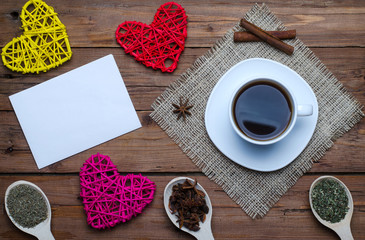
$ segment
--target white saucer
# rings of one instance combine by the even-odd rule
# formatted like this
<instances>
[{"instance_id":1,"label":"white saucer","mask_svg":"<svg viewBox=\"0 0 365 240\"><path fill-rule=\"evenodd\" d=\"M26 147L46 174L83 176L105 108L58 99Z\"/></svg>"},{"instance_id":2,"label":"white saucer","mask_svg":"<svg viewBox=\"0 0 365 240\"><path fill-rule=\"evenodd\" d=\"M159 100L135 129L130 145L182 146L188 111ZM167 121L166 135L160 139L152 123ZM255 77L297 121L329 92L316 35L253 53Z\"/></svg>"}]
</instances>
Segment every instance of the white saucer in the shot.
<instances>
[{"instance_id":1,"label":"white saucer","mask_svg":"<svg viewBox=\"0 0 365 240\"><path fill-rule=\"evenodd\" d=\"M317 123L318 115L318 105L316 97L311 88L301 76L287 66L272 60L257 58L252 58L238 63L225 73L213 89L207 103L205 115L205 123L208 134L212 141L221 152L233 161L242 166L254 170L266 172L278 170L286 166L294 160L305 148L313 135ZM230 123L228 111L230 98L236 88L245 82L255 77L273 78L283 83L292 90L295 95L298 104L313 104L313 115L305 117L298 117L296 124L290 133L282 140L274 144L268 145L256 145L248 142L239 137L232 127Z\"/></svg>"}]
</instances>

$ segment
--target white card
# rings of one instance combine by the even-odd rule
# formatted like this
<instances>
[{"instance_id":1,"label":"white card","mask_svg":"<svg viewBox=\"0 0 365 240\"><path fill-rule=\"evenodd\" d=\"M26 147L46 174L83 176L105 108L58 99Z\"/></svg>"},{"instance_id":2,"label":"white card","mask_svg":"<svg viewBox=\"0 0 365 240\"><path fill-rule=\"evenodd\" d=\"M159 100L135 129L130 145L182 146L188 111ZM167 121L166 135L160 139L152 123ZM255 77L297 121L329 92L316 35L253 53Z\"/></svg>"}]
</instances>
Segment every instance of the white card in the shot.
<instances>
[{"instance_id":1,"label":"white card","mask_svg":"<svg viewBox=\"0 0 365 240\"><path fill-rule=\"evenodd\" d=\"M141 127L141 125L113 56L109 55L78 68L35 86L10 96L10 100L35 160L39 169L95 146L129 132Z\"/></svg>"}]
</instances>

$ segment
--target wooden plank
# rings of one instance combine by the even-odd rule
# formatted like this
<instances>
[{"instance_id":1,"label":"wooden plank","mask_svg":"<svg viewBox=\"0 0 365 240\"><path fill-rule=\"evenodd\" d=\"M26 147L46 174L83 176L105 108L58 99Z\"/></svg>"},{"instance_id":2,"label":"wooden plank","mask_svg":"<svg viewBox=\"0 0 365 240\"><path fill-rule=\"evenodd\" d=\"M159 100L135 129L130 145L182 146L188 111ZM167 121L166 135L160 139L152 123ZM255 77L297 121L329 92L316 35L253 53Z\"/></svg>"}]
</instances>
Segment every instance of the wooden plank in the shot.
<instances>
[{"instance_id":1,"label":"wooden plank","mask_svg":"<svg viewBox=\"0 0 365 240\"><path fill-rule=\"evenodd\" d=\"M84 161L92 155L98 152L102 154L108 155L112 158L114 163L132 171L162 172L165 171L179 172L186 171L198 171L198 169L184 154L179 148L161 129L152 119L148 116L150 112L139 112L138 114L143 126L144 127L135 131L112 140L78 154L58 163L41 170L41 172L78 172ZM2 127L0 133L0 158L4 161L5 165L0 164L0 172L38 172L38 171L24 136L13 112L1 112L0 124ZM11 145L15 151L6 154L6 151ZM2 123L3 119L7 122Z\"/></svg>"},{"instance_id":2,"label":"wooden plank","mask_svg":"<svg viewBox=\"0 0 365 240\"><path fill-rule=\"evenodd\" d=\"M297 29L299 35L309 46L365 46L365 25L361 24L365 16L365 8L362 1L350 1L345 3L339 0L330 2L326 1L306 2L269 0L265 2L286 26ZM130 1L123 3L116 0L106 2L78 0L66 0L61 2L54 0L48 0L47 3L54 8L62 22L66 25L72 47L118 47L114 37L117 26L124 21L139 21L150 24L157 9L164 1ZM208 47L225 34L227 30L233 27L253 5L255 2L237 1L230 1L229 4L216 0L207 0L203 1L178 1L186 10L189 19L188 28L188 38L186 43L187 47ZM3 0L0 12L0 22L2 26L0 30L0 46L2 47L13 38L21 34L19 28L21 24L19 18L20 10L25 1ZM337 24L340 18L342 24Z\"/></svg>"},{"instance_id":3,"label":"wooden plank","mask_svg":"<svg viewBox=\"0 0 365 240\"><path fill-rule=\"evenodd\" d=\"M108 54L113 54L136 109L139 110L151 110L151 105L158 96L187 69L192 66L196 59L207 52L209 48L186 48L181 56L177 69L172 73L164 73L146 67L127 55L120 49L109 48L107 49L95 48L91 52L89 48L75 48L73 56L71 60L58 68L45 73L35 74L23 74L11 71L2 65L0 65L0 110L13 110L7 97L13 94L43 82L72 70ZM360 103L365 104L365 85L363 84L365 77L365 63L364 58L365 52L365 48L312 48L313 52L344 86Z\"/></svg>"},{"instance_id":4,"label":"wooden plank","mask_svg":"<svg viewBox=\"0 0 365 240\"><path fill-rule=\"evenodd\" d=\"M0 192L4 193L8 185L17 180L24 179L32 182L41 187L48 197L52 207L52 230L56 239L121 239L178 239L194 239L176 228L169 221L163 208L163 193L165 185L175 176L171 175L163 176L146 176L156 183L157 187L154 199L150 206L145 209L141 215L126 223L118 225L111 230L98 231L87 226L85 215L79 195L79 181L78 176L32 176L23 175L19 176L0 176ZM298 235L302 239L338 239L336 235L316 221L310 210L308 198L308 190L311 184L319 175L304 176L279 200L264 218L253 220L249 217L223 192L221 188L204 176L193 175L204 187L208 193L213 204L213 211L212 228L216 239L284 239L298 239ZM354 201L354 212L352 220L353 235L355 239L361 239L365 237L365 229L361 226L365 219L362 210L365 206L365 190L362 184L365 180L365 175L335 175L346 184L352 193ZM21 232L14 227L6 215L5 211L0 211L0 239L32 239L31 237Z\"/></svg>"},{"instance_id":5,"label":"wooden plank","mask_svg":"<svg viewBox=\"0 0 365 240\"><path fill-rule=\"evenodd\" d=\"M89 48L73 48L74 53L70 61L67 62L60 66L45 73L35 74L25 74L14 72L7 68L2 63L0 66L0 94L11 94L35 85L84 65L92 61L96 60L109 54L113 54L124 81L127 86L152 86L156 87L161 86L167 86L177 78L200 56L207 52L207 48L196 49L186 48L181 57L177 69L172 73L166 73L148 68L134 60L135 59L125 53L121 48L93 48L92 50Z\"/></svg>"},{"instance_id":6,"label":"wooden plank","mask_svg":"<svg viewBox=\"0 0 365 240\"><path fill-rule=\"evenodd\" d=\"M123 166L123 168L133 172L199 172L201 171L162 130L149 116L150 112L138 112L139 118L142 124L142 128L130 133L107 142L66 159L38 171L22 131L18 123L14 112L0 112L0 155L2 162L0 166L0 172L14 173L19 172L55 172L57 173L78 172L83 163L89 156L98 152L110 156L116 165ZM311 172L365 172L365 168L364 164L365 158L365 120L362 121L342 137L336 141L334 145L319 162L314 164ZM13 148L13 152L9 153L5 150L11 147Z\"/></svg>"}]
</instances>

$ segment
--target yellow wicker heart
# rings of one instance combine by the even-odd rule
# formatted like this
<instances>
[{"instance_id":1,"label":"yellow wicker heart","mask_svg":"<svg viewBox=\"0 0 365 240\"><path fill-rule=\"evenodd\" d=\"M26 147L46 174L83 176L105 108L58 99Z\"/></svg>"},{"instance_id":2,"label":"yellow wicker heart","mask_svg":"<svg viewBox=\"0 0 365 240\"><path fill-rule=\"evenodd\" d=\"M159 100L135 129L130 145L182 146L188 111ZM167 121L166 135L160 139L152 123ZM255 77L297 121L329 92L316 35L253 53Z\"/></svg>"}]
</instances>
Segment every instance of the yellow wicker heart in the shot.
<instances>
[{"instance_id":1,"label":"yellow wicker heart","mask_svg":"<svg viewBox=\"0 0 365 240\"><path fill-rule=\"evenodd\" d=\"M14 71L25 73L38 73L42 71L45 72L62 64L70 59L72 55L71 49L66 31L66 27L62 24L53 8L49 6L41 0L29 0L23 7L20 17L22 22L22 28L24 29L24 33L19 37L15 38L2 49L2 59L5 66Z\"/></svg>"}]
</instances>

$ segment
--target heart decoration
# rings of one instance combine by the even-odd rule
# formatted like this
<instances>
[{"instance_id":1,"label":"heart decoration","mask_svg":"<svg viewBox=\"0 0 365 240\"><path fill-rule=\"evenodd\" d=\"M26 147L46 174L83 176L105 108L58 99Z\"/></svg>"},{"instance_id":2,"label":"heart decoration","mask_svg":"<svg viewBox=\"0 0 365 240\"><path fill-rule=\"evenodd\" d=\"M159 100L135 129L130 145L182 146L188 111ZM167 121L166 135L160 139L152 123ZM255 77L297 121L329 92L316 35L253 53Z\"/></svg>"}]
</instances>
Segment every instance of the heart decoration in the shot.
<instances>
[{"instance_id":1,"label":"heart decoration","mask_svg":"<svg viewBox=\"0 0 365 240\"><path fill-rule=\"evenodd\" d=\"M72 55L71 49L66 31L65 25L61 23L54 9L41 0L29 0L23 7L20 16L24 32L21 36L15 38L7 44L2 50L2 59L5 66L14 71L25 73L38 73L41 71L45 72L62 64L70 59Z\"/></svg>"},{"instance_id":2,"label":"heart decoration","mask_svg":"<svg viewBox=\"0 0 365 240\"><path fill-rule=\"evenodd\" d=\"M112 162L110 157L102 155L98 153L87 159L80 171L80 180L81 190L80 195L82 199L87 217L87 223L91 226L98 229L103 229L112 227L121 222L129 221L133 216L137 216L148 204L152 202L156 186L153 182L139 174L140 175L129 174L125 176L121 176L118 172L117 168Z\"/></svg>"},{"instance_id":3,"label":"heart decoration","mask_svg":"<svg viewBox=\"0 0 365 240\"><path fill-rule=\"evenodd\" d=\"M116 31L116 37L117 41L125 50L125 52L133 56L138 61L148 67L152 67L154 69L159 69L163 72L172 72L176 69L179 58L183 50L184 50L185 40L187 36L187 17L184 9L178 4L171 1L160 6L155 15L153 22L149 25L134 21L127 21L119 25Z\"/></svg>"}]
</instances>

